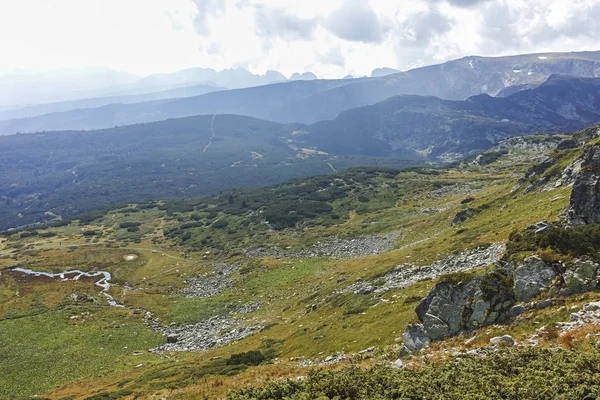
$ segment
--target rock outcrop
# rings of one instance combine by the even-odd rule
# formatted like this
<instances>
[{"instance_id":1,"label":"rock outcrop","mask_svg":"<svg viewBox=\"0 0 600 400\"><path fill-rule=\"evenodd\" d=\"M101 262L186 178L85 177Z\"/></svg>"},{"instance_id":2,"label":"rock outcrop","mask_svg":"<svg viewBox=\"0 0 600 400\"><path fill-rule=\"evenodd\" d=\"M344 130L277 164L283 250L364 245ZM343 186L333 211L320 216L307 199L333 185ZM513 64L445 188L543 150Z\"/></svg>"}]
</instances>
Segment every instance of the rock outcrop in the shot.
<instances>
[{"instance_id":1,"label":"rock outcrop","mask_svg":"<svg viewBox=\"0 0 600 400\"><path fill-rule=\"evenodd\" d=\"M558 273L553 266L547 264L535 255L524 260L523 263L517 266L514 271L514 291L516 300L523 302L529 301L540 294L543 290L549 287L552 282L558 275Z\"/></svg>"},{"instance_id":2,"label":"rock outcrop","mask_svg":"<svg viewBox=\"0 0 600 400\"><path fill-rule=\"evenodd\" d=\"M531 256L518 264L499 267L483 275L475 276L462 273L450 275L442 279L419 304L415 310L419 322L408 326L403 335L404 346L400 354L407 354L423 348L433 341L469 332L484 326L503 322L519 316L529 310L540 309L563 304L565 300L543 296L567 295L595 290L600 287L600 266L597 262L577 260L566 266L561 264L552 265L535 256ZM535 301L530 301L537 297L542 297Z\"/></svg>"},{"instance_id":3,"label":"rock outcrop","mask_svg":"<svg viewBox=\"0 0 600 400\"><path fill-rule=\"evenodd\" d=\"M566 288L569 294L576 293L582 293L594 290L599 286L598 277L598 271L599 267L597 263L589 261L578 262L564 273L563 276Z\"/></svg>"},{"instance_id":4,"label":"rock outcrop","mask_svg":"<svg viewBox=\"0 0 600 400\"><path fill-rule=\"evenodd\" d=\"M576 226L594 223L600 223L600 146L594 145L585 148L582 157L576 161L578 167L575 176L568 213L568 217L570 224Z\"/></svg>"},{"instance_id":5,"label":"rock outcrop","mask_svg":"<svg viewBox=\"0 0 600 400\"><path fill-rule=\"evenodd\" d=\"M484 275L469 277L464 274L458 274L452 275L434 287L427 297L420 302L416 309L417 317L420 323L410 325L404 333L404 346L411 351L418 350L431 341L442 339L462 333L468 332L483 326L494 323L505 318L506 314L515 303L511 277L501 270L497 269Z\"/></svg>"}]
</instances>

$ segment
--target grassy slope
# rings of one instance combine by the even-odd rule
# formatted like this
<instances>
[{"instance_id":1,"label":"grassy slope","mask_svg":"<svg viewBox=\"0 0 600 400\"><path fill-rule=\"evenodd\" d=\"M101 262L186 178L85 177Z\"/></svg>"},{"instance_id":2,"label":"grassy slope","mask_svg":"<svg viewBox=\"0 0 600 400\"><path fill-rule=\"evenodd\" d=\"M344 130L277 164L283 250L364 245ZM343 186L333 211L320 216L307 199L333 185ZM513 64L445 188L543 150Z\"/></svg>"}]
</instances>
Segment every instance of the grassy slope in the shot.
<instances>
[{"instance_id":1,"label":"grassy slope","mask_svg":"<svg viewBox=\"0 0 600 400\"><path fill-rule=\"evenodd\" d=\"M50 238L35 236L21 239L15 234L2 243L0 265L26 265L32 268L54 270L67 266L111 271L119 285L111 292L127 306L151 311L166 322L195 322L210 315L227 313L237 304L261 301L261 308L246 317L263 323L269 328L238 343L205 352L144 356L143 367L135 368L138 358L127 353L133 349L144 348L138 338L123 339L123 354L97 358L105 329L93 329L84 338L66 321L68 316L80 314L92 306L95 316L87 326L102 328L106 322L103 317L126 324L126 330L137 329L148 345L165 340L140 325L140 316L116 309L77 303L65 305L69 293L82 292L98 297L96 288L68 283L45 282L27 290L28 283L11 281L4 271L0 295L0 331L26 346L23 355L3 351L3 365L9 366L20 359L28 360L26 373L0 378L0 393L28 395L51 390L56 395L84 396L96 392L126 390L194 398L204 395L213 397L246 383L305 373L289 357L317 358L340 351L348 354L376 345L381 351L393 345L414 314L415 298L426 294L434 282L424 281L404 290L388 292L382 297L390 302L374 304L370 297L351 294L331 296L333 292L357 280L374 278L407 261L421 265L453 252L483 243L506 241L510 232L543 219L553 220L568 202L570 188L534 192L524 195L510 193L515 183L530 166L530 155L515 151L489 166L463 166L434 174L416 171L399 173L392 178L377 178L366 187L359 185L344 199L333 201L333 209L343 217L322 225L319 217L305 219L302 230L258 231L259 223L240 225L236 232L218 231L209 246L178 245L184 232L167 239L162 233L198 214L197 209L171 214L166 209L114 210L84 226L76 224L46 229L58 235ZM265 243L302 248L329 236L351 237L393 231L402 232L393 251L357 259L295 258L267 258L249 261L237 252L243 247ZM231 262L240 261L244 267L233 275L235 286L211 299L187 299L177 292L187 278L209 270L212 261L223 258ZM78 341L80 361L88 367L65 372L46 363L48 355L68 363L58 350L44 353L17 335L25 326L33 327L41 317L48 326L60 327L47 331L48 341L55 343ZM284 363L251 368L233 378L205 374L211 358L261 348L272 347ZM477 189L472 203L460 204L467 194L452 192L437 194L433 191L451 184ZM480 213L457 228L449 224L457 212L468 207L481 209ZM128 232L118 224L134 220L141 223L139 232ZM34 387L25 383L31 375L52 375ZM191 242L206 236L205 228L193 228ZM82 229L102 231L101 237L83 237ZM399 186L390 197L385 185L391 181ZM357 191L371 195L367 203L359 201ZM212 221L220 218L239 219L239 215L218 214ZM439 208L439 213L421 213L423 208ZM127 254L137 254L137 260L123 261ZM214 200L208 207L218 208L222 198ZM318 303L316 311L307 312L307 305ZM23 314L21 319L9 319L14 312ZM34 312L41 302L44 308L38 316ZM56 388L75 379L82 381ZM210 223L208 213L200 218ZM172 360L178 360L178 368L173 368Z\"/></svg>"}]
</instances>

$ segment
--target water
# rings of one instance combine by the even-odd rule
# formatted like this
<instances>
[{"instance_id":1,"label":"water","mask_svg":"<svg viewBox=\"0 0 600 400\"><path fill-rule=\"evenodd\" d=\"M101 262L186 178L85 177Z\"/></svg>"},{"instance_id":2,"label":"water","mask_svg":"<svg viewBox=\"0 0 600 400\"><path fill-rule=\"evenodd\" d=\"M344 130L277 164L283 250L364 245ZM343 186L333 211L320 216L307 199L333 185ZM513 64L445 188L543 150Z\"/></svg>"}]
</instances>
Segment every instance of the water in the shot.
<instances>
[{"instance_id":1,"label":"water","mask_svg":"<svg viewBox=\"0 0 600 400\"><path fill-rule=\"evenodd\" d=\"M32 276L43 276L53 278L59 278L63 280L71 280L75 281L80 279L82 277L101 277L97 282L96 280L95 285L102 288L101 292L108 300L110 306L117 306L121 307L108 292L111 286L110 282L109 282L112 277L110 273L105 271L93 272L89 273L78 270L71 270L58 273L51 273L35 271L29 269L19 268L13 268L12 270ZM67 278L68 275L76 275L72 278Z\"/></svg>"}]
</instances>

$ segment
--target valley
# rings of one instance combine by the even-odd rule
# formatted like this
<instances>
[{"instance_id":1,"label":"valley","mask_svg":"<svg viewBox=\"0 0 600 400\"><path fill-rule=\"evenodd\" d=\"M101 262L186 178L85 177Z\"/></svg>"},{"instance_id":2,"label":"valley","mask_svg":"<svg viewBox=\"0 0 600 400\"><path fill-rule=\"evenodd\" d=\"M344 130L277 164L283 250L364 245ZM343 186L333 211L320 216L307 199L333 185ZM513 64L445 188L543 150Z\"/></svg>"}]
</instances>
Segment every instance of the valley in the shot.
<instances>
[{"instance_id":1,"label":"valley","mask_svg":"<svg viewBox=\"0 0 600 400\"><path fill-rule=\"evenodd\" d=\"M534 2L453 0L401 2L338 0L328 2L207 0L100 2L30 0L0 3L1 54L0 71L0 399L87 400L313 400L473 400L477 399L562 400L600 398L600 51L586 51L597 44L600 0Z\"/></svg>"},{"instance_id":2,"label":"valley","mask_svg":"<svg viewBox=\"0 0 600 400\"><path fill-rule=\"evenodd\" d=\"M5 232L0 244L1 286L0 327L2 364L0 394L5 397L40 395L49 398L125 398L129 397L220 398L273 398L259 388L235 393L229 391L267 384L280 391L281 378L304 376L328 383L323 374L353 374L369 388L360 370L335 370L350 364L366 368L396 362L406 327L415 321L415 306L446 276L483 270L503 256L505 243L515 239L515 233L541 221L555 222L570 201L571 189L564 181L563 170L582 153L579 144L559 151L567 135L536 135L510 139L479 155L443 168L419 167L402 171L380 167L356 168L257 189L237 189L194 200L133 202L82 215L58 225ZM508 325L496 325L476 331L477 340L463 347L466 337L450 338L402 361L412 366L398 372L399 376L433 373L430 362L441 367L456 354L443 351L452 346L459 353L484 344L497 334L532 334L543 325L568 318L571 311L594 298L592 293L568 295L559 305L526 311L524 319ZM86 272L106 271L111 274L109 293L121 307L109 307L92 279L64 280L22 275L14 267L51 273L74 269ZM570 358L574 349L585 349L585 340L562 353L501 353L496 357L532 357L543 362L550 357ZM582 143L596 138L596 128L575 135ZM475 359L465 362L473 368L488 368ZM293 391L300 394L305 388L301 382ZM28 368L11 368L18 361Z\"/></svg>"}]
</instances>

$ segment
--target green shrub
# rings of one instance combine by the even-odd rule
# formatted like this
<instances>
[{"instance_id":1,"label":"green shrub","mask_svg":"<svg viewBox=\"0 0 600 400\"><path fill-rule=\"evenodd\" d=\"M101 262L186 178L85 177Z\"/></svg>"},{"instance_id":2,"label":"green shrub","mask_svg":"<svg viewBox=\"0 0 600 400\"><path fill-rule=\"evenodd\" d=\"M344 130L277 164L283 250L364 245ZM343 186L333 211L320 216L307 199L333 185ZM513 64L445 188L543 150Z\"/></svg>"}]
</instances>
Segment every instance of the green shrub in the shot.
<instances>
[{"instance_id":1,"label":"green shrub","mask_svg":"<svg viewBox=\"0 0 600 400\"><path fill-rule=\"evenodd\" d=\"M541 250L551 250L556 253L573 257L589 256L594 258L600 256L600 224L591 224L572 228L553 226L540 234L536 234L531 230L511 233L507 246L507 250L511 255L523 252L531 252Z\"/></svg>"},{"instance_id":2,"label":"green shrub","mask_svg":"<svg viewBox=\"0 0 600 400\"><path fill-rule=\"evenodd\" d=\"M244 353L239 353L231 355L227 361L227 365L240 365L255 366L259 365L266 360L265 356L258 350L249 351Z\"/></svg>"},{"instance_id":3,"label":"green shrub","mask_svg":"<svg viewBox=\"0 0 600 400\"><path fill-rule=\"evenodd\" d=\"M442 364L434 364L415 369L407 368L398 370L385 366L377 366L369 369L352 366L341 370L313 370L302 380L293 379L273 382L263 387L246 388L228 394L230 400L252 399L257 400L287 399L292 400L317 399L457 399L563 400L576 399L597 399L600 395L600 351L591 347L589 351L551 350L530 347L522 350L506 350L488 353L486 358L463 356L460 362L452 360Z\"/></svg>"}]
</instances>

